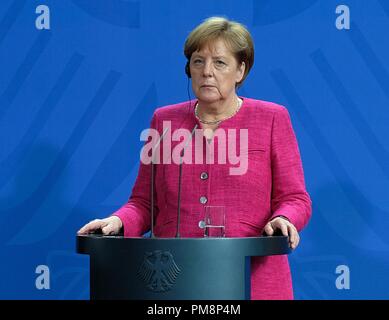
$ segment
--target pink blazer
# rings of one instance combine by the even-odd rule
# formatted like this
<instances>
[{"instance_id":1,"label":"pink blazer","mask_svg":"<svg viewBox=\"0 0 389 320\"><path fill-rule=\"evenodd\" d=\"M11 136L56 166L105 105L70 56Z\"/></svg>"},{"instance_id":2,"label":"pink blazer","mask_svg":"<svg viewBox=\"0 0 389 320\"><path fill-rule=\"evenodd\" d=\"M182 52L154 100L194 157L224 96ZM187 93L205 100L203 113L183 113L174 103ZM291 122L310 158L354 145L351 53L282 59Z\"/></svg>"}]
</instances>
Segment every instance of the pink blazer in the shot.
<instances>
[{"instance_id":1,"label":"pink blazer","mask_svg":"<svg viewBox=\"0 0 389 320\"><path fill-rule=\"evenodd\" d=\"M225 228L226 237L249 237L261 235L265 224L271 219L280 215L286 216L300 232L311 217L311 200L306 190L302 165L298 146L288 111L285 107L269 102L242 97L243 101L242 107L233 117L222 122L218 127L225 129L248 129L248 147L242 152L247 152L248 166L246 173L242 175L231 175L229 170L233 165L228 161L224 164L217 164L218 146L218 138L214 138L214 164L205 163L205 155L203 163L195 163L195 147L205 153L206 144L205 136L203 149L191 143L193 164L184 163L182 175L180 233L182 237L203 237L204 230L199 227L199 223L204 217L204 205L224 206L226 215ZM251 299L293 299L292 281L287 256L254 257L251 263ZM177 163L157 164L155 168L155 235L159 237L175 237L177 212L178 176L179 172ZM128 202L113 214L122 219L125 237L139 237L150 229L150 165L141 163L136 181ZM200 125L194 114L194 106L197 101L193 100L156 109L151 122L151 127L157 129L162 134L164 121L171 121L172 129L184 128L191 131L196 124ZM172 142L173 149L178 142Z\"/></svg>"}]
</instances>

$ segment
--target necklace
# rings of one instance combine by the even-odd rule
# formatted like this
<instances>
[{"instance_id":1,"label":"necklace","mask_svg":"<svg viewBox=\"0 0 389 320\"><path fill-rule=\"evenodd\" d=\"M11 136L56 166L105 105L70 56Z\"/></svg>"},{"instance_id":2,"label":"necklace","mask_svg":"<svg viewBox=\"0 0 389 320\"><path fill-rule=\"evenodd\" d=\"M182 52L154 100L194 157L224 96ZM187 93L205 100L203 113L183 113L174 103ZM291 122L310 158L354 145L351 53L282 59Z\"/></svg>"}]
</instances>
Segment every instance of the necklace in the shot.
<instances>
[{"instance_id":1,"label":"necklace","mask_svg":"<svg viewBox=\"0 0 389 320\"><path fill-rule=\"evenodd\" d=\"M219 123L228 119L234 116L239 110L242 104L242 100L238 98L237 101L237 107L235 111L229 116L223 119L218 120L208 121L201 119L198 115L198 103L196 103L195 110L195 115L196 117L199 121L200 122L204 124L211 124L209 125L215 124L219 124Z\"/></svg>"}]
</instances>

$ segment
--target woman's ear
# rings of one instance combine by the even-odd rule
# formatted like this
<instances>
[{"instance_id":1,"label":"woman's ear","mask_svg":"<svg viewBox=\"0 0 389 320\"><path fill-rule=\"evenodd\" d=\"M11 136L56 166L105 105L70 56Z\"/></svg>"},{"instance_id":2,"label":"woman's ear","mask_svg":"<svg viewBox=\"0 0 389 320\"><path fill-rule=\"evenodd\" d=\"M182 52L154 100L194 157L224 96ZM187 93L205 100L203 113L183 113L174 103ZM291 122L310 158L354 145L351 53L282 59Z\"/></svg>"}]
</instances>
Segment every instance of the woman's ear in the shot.
<instances>
[{"instance_id":1,"label":"woman's ear","mask_svg":"<svg viewBox=\"0 0 389 320\"><path fill-rule=\"evenodd\" d=\"M238 70L237 81L235 82L239 83L243 78L245 71L246 65L245 67L245 62L242 62L238 68Z\"/></svg>"}]
</instances>

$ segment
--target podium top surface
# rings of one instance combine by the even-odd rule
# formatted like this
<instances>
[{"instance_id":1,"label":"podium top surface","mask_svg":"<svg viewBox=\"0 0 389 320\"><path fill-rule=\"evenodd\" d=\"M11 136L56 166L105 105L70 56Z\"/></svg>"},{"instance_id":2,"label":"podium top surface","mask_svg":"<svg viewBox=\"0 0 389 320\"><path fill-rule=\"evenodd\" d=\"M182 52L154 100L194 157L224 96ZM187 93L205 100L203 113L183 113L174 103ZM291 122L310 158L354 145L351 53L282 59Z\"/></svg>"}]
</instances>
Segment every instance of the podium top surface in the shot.
<instances>
[{"instance_id":1,"label":"podium top surface","mask_svg":"<svg viewBox=\"0 0 389 320\"><path fill-rule=\"evenodd\" d=\"M285 236L271 236L257 237L235 238L143 238L139 237L135 238L119 236L108 236L93 234L87 235L77 235L77 253L84 254L91 254L105 250L124 250L128 251L137 250L147 250L151 251L158 250L169 250L173 249L182 250L188 250L194 253L199 252L203 254L207 252L211 254L215 252L223 252L224 254L242 256L262 256L288 254L292 251L289 246L289 238Z\"/></svg>"}]
</instances>

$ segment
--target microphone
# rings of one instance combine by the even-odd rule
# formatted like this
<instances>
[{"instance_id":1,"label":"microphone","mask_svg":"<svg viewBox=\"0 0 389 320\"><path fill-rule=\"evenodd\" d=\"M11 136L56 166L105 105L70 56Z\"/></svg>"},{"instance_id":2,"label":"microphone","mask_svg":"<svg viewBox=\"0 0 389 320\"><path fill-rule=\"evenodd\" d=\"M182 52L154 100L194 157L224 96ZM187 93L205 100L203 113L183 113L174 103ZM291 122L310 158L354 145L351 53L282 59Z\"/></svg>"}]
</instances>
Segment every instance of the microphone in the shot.
<instances>
[{"instance_id":1,"label":"microphone","mask_svg":"<svg viewBox=\"0 0 389 320\"><path fill-rule=\"evenodd\" d=\"M155 237L154 232L154 178L155 172L154 167L155 163L155 155L154 148L153 146L152 151L151 167L150 186L150 206L151 226L151 236L149 237L153 238ZM168 127L165 129L155 145L155 150L157 150L161 142L166 134L168 130Z\"/></svg>"},{"instance_id":2,"label":"microphone","mask_svg":"<svg viewBox=\"0 0 389 320\"><path fill-rule=\"evenodd\" d=\"M182 170L182 166L184 155L185 150L189 144L190 140L191 141L196 129L199 126L196 124L192 131L190 136L182 151L180 156L179 171L178 191L178 200L177 219L176 234L176 238L180 238L179 228L180 220L180 212L181 198Z\"/></svg>"}]
</instances>

